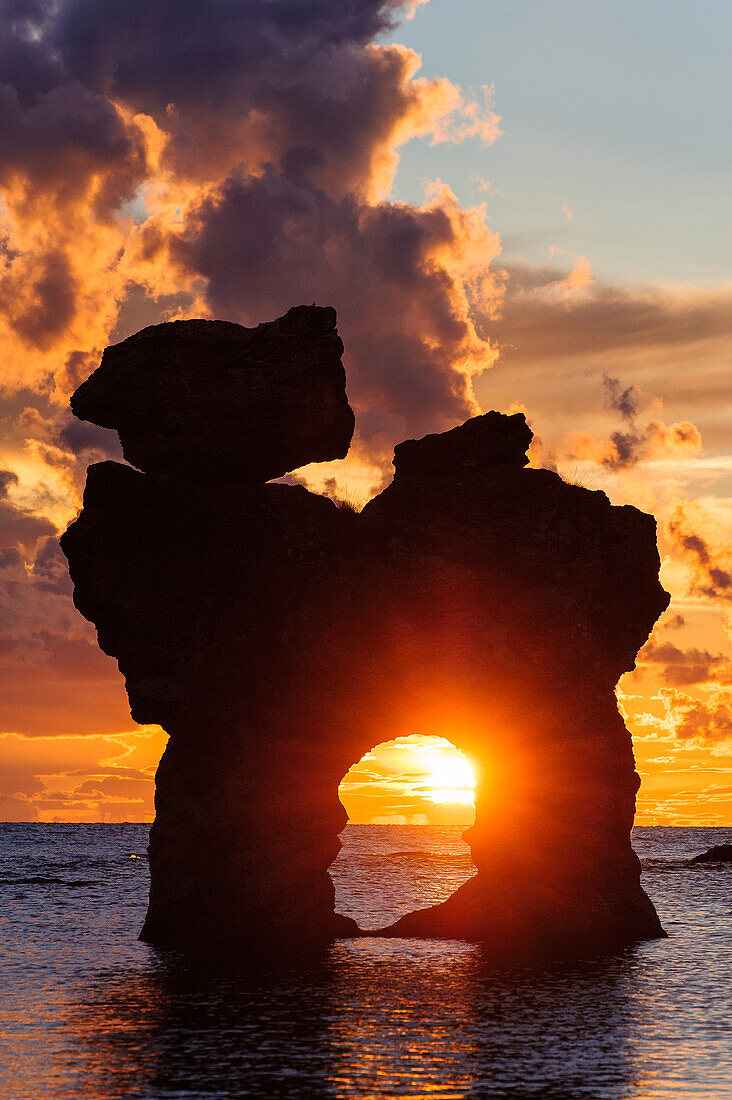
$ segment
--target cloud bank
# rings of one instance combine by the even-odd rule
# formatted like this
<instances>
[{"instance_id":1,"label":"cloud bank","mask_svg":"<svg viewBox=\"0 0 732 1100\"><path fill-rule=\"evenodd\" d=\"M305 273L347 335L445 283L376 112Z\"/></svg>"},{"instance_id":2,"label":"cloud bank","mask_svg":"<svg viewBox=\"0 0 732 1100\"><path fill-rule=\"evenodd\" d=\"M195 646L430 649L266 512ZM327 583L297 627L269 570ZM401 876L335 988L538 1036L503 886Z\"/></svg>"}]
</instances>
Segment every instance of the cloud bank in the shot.
<instances>
[{"instance_id":1,"label":"cloud bank","mask_svg":"<svg viewBox=\"0 0 732 1100\"><path fill-rule=\"evenodd\" d=\"M0 453L0 666L10 687L4 695L0 729L17 736L111 736L129 723L121 680L70 603L68 579L55 536L77 510L87 464L120 453L114 435L73 421L65 405L69 394L95 367L104 345L170 316L224 316L250 325L276 316L296 302L335 304L346 349L349 397L357 413L357 433L349 460L300 475L334 495L350 492L363 499L388 479L394 442L451 427L480 408L525 405L541 429L532 452L535 463L571 470L573 463L596 466L600 478L632 479L651 462L691 464L720 446L727 428L719 415L728 369L722 354L732 335L731 291L616 287L595 276L588 258L552 245L545 265L500 261L501 243L488 222L486 205L465 206L445 182L431 181L420 204L394 201L391 190L402 147L410 141L494 143L502 132L491 85L467 92L445 78L424 79L416 52L387 41L400 19L414 15L417 0L40 0L0 0L0 347L3 357L0 409L4 440ZM663 535L693 597L729 606L731 569L712 525L673 490L639 501L664 516ZM722 675L723 659L702 644L647 649L646 662L673 689ZM100 758L66 795L113 798ZM671 372L678 408L669 414L645 395L661 393ZM27 767L19 814L30 810ZM565 200L564 223L577 221ZM32 812L55 813L52 801ZM481 180L484 194L501 194Z\"/></svg>"},{"instance_id":2,"label":"cloud bank","mask_svg":"<svg viewBox=\"0 0 732 1100\"><path fill-rule=\"evenodd\" d=\"M476 301L488 310L501 291L489 268L500 247L482 206L464 208L446 185L432 183L422 204L394 202L389 197L401 145L416 137L433 142L494 142L501 132L489 85L468 95L446 78L423 79L417 54L385 40L397 21L418 6L401 0L150 0L0 0L0 344L3 354L0 407L4 438L0 455L0 665L5 683L0 720L5 755L22 754L17 737L109 736L130 725L121 679L70 602L70 582L55 537L76 512L88 463L121 454L114 434L73 421L66 406L68 395L96 365L105 344L171 315L220 315L249 324L275 317L297 302L335 303L346 348L350 398L358 414L359 432L345 470L322 470L332 493L361 470L363 495L384 482L395 441L451 426L477 409L471 380L496 359L489 338L478 334L470 311Z\"/></svg>"}]
</instances>

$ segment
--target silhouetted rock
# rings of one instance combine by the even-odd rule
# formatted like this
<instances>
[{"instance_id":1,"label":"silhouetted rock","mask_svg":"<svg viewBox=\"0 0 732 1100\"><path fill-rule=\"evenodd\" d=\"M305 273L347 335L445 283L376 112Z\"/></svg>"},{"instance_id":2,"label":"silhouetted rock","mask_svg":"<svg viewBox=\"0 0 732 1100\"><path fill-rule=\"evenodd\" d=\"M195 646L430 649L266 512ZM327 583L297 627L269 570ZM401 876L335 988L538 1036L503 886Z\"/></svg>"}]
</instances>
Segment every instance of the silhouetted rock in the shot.
<instances>
[{"instance_id":1,"label":"silhouetted rock","mask_svg":"<svg viewBox=\"0 0 732 1100\"><path fill-rule=\"evenodd\" d=\"M157 773L156 818L150 837L151 895L143 937L153 942L206 951L298 950L358 931L354 923L336 915L329 871L346 817L338 797L338 784L351 765L381 740L417 732L447 736L482 772L474 825L467 833L478 874L441 905L406 916L383 935L442 936L479 940L497 961L608 951L664 932L640 884L640 865L629 844L638 782L630 736L618 711L614 690L669 600L659 583L654 519L630 507L612 507L604 494L568 484L551 471L524 468L523 452L531 437L522 418L491 413L443 435L397 447L397 477L361 514L344 513L325 497L288 485L205 485L196 480L158 478L109 461L90 468L82 513L63 538L80 611L97 625L100 646L119 659L136 722L160 723L171 736Z\"/></svg>"},{"instance_id":2,"label":"silhouetted rock","mask_svg":"<svg viewBox=\"0 0 732 1100\"><path fill-rule=\"evenodd\" d=\"M417 440L406 440L395 447L394 462L396 476L428 476L436 474L454 474L459 471L490 466L517 466L522 468L528 464L526 453L533 436L522 414L505 415L492 411L470 419L462 425L441 434L432 434Z\"/></svg>"},{"instance_id":3,"label":"silhouetted rock","mask_svg":"<svg viewBox=\"0 0 732 1100\"><path fill-rule=\"evenodd\" d=\"M693 857L690 863L695 864L718 863L732 863L732 844L724 844L711 847L705 852Z\"/></svg>"},{"instance_id":4,"label":"silhouetted rock","mask_svg":"<svg viewBox=\"0 0 732 1100\"><path fill-rule=\"evenodd\" d=\"M348 451L355 421L345 393L345 374L341 361L343 346L336 329L336 312L331 308L301 306L290 309L283 318L249 329L227 321L187 320L154 325L105 350L100 367L77 389L70 402L77 417L118 431L126 460L146 472L181 479L219 484L265 482L311 462L343 458Z\"/></svg>"}]
</instances>

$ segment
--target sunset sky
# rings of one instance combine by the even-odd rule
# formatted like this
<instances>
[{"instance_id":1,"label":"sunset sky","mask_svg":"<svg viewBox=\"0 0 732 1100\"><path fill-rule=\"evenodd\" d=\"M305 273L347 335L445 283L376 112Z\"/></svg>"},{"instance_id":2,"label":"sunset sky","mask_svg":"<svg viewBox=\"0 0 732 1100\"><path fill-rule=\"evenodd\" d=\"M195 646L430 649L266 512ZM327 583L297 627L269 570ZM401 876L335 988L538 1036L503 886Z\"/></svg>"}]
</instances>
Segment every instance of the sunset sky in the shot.
<instances>
[{"instance_id":1,"label":"sunset sky","mask_svg":"<svg viewBox=\"0 0 732 1100\"><path fill-rule=\"evenodd\" d=\"M480 410L524 411L535 433L531 461L657 516L664 585L673 601L618 691L642 778L637 821L647 824L732 824L732 413L729 63L731 8L722 2L474 0L0 0L0 820L151 820L154 775L166 737L159 728L134 726L115 662L98 651L93 628L75 612L57 536L78 511L87 464L121 453L114 433L72 420L69 394L97 365L103 348L146 325L177 317L216 316L254 325L304 301L336 306L357 430L348 459L299 471L311 488L365 501L389 482L394 443L457 424ZM470 819L470 776L446 746L401 739L355 763L342 794L353 819L466 824Z\"/></svg>"}]
</instances>

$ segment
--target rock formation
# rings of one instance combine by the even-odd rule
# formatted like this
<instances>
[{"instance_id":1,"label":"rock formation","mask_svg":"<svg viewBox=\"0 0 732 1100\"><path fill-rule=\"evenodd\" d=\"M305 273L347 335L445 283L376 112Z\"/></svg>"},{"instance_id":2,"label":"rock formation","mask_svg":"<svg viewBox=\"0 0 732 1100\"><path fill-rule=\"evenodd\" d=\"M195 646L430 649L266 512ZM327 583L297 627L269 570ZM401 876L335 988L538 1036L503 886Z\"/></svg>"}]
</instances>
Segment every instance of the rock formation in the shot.
<instances>
[{"instance_id":1,"label":"rock formation","mask_svg":"<svg viewBox=\"0 0 732 1100\"><path fill-rule=\"evenodd\" d=\"M354 923L334 913L334 892L328 872L347 818L338 798L338 783L354 762L379 741L412 733L445 735L473 761L480 777L470 844L478 873L445 903L404 917L382 935L443 936L480 940L500 960L605 951L664 933L643 889L629 838L638 786L630 741L613 690L669 601L659 582L654 519L525 463L530 434L523 417L488 413L450 431L396 447L394 482L357 515L300 486L263 483L270 474L344 451L352 423L333 349L339 348L333 311L299 308L277 322L241 333L265 346L250 391L217 343L182 342L176 324L227 326L222 322L185 322L151 328L106 353L103 365L71 400L80 415L119 426L128 457L148 472L109 462L90 467L82 512L63 537L79 610L97 626L100 646L119 660L136 722L161 724L171 736L157 774L156 817L150 840L151 892L143 939L189 949L258 953L264 946L296 950L358 932ZM165 384L151 374L165 363Z\"/></svg>"},{"instance_id":2,"label":"rock formation","mask_svg":"<svg viewBox=\"0 0 732 1100\"><path fill-rule=\"evenodd\" d=\"M148 473L217 484L266 482L307 463L344 458L349 448L355 421L345 393L345 374L341 360L343 344L336 330L336 314L333 308L295 307L280 319L249 329L227 321L187 320L152 326L105 350L100 367L77 389L70 402L75 416L118 431L126 460Z\"/></svg>"},{"instance_id":3,"label":"rock formation","mask_svg":"<svg viewBox=\"0 0 732 1100\"><path fill-rule=\"evenodd\" d=\"M691 864L723 863L732 863L732 844L728 843L714 846L691 859Z\"/></svg>"}]
</instances>

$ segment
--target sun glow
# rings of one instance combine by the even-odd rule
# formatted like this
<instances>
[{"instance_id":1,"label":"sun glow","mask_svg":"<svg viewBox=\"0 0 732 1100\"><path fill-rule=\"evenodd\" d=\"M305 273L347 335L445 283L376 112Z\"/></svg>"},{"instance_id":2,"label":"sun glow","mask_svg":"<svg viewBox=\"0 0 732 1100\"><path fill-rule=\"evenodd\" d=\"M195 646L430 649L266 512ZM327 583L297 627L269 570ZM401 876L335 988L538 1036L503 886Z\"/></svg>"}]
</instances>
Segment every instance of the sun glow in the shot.
<instances>
[{"instance_id":1,"label":"sun glow","mask_svg":"<svg viewBox=\"0 0 732 1100\"><path fill-rule=\"evenodd\" d=\"M468 759L449 741L442 737L411 735L377 745L352 767L341 783L339 793L351 821L358 823L470 824L474 814L475 773Z\"/></svg>"},{"instance_id":2,"label":"sun glow","mask_svg":"<svg viewBox=\"0 0 732 1100\"><path fill-rule=\"evenodd\" d=\"M456 803L473 804L476 780L473 769L466 757L449 742L441 738L429 739L439 744L421 744L417 743L414 747L415 764L421 768L432 786L431 790L425 792L432 801L438 803Z\"/></svg>"}]
</instances>

